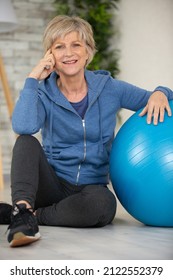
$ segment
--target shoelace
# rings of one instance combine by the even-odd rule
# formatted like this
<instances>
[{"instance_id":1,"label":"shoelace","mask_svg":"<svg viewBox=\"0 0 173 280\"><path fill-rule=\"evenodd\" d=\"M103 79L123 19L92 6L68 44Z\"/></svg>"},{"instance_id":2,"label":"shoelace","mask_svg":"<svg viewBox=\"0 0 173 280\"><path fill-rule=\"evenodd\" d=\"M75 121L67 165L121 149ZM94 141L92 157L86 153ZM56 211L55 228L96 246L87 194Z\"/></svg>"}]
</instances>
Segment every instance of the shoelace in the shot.
<instances>
[{"instance_id":1,"label":"shoelace","mask_svg":"<svg viewBox=\"0 0 173 280\"><path fill-rule=\"evenodd\" d=\"M29 222L28 215L31 215L34 212L32 208L27 208L23 207L23 208L19 205L21 204L16 204L13 210L12 215L13 213L13 218L11 223L15 223L16 222L16 225L20 223L21 219L23 223L28 224ZM7 232L9 228L10 230L11 225L12 224L10 224L7 229ZM18 214L21 214L19 217ZM27 215L23 215L26 214L27 214ZM19 218L20 216L20 220ZM17 220L17 222L15 221Z\"/></svg>"},{"instance_id":2,"label":"shoelace","mask_svg":"<svg viewBox=\"0 0 173 280\"><path fill-rule=\"evenodd\" d=\"M24 213L27 211L30 211L32 214L34 211L31 207L29 208L24 208L23 206L23 208L19 205L21 204L15 204L14 211L13 209L13 214L14 216L18 214L19 212Z\"/></svg>"}]
</instances>

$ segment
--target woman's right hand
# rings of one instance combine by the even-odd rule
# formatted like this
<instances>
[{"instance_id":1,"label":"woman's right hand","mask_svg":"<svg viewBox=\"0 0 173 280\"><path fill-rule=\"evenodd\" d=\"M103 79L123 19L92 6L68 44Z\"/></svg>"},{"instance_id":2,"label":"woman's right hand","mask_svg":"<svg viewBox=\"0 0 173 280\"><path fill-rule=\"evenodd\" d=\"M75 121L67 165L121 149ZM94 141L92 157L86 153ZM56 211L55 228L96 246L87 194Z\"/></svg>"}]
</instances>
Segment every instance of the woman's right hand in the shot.
<instances>
[{"instance_id":1,"label":"woman's right hand","mask_svg":"<svg viewBox=\"0 0 173 280\"><path fill-rule=\"evenodd\" d=\"M46 53L45 55L40 61L33 69L28 76L28 77L37 79L38 80L42 80L49 76L51 72L52 73L55 69L54 67L55 65L55 60L53 54L52 55L50 48Z\"/></svg>"}]
</instances>

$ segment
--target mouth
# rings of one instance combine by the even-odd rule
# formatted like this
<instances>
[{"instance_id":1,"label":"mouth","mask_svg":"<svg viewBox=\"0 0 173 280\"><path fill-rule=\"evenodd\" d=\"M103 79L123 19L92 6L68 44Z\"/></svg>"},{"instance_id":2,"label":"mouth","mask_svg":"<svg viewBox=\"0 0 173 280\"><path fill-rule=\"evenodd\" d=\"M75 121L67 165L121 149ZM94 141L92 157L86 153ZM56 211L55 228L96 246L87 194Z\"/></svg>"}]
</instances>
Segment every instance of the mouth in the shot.
<instances>
[{"instance_id":1,"label":"mouth","mask_svg":"<svg viewBox=\"0 0 173 280\"><path fill-rule=\"evenodd\" d=\"M71 60L69 61L63 61L63 64L69 65L74 64L78 61L76 60Z\"/></svg>"}]
</instances>

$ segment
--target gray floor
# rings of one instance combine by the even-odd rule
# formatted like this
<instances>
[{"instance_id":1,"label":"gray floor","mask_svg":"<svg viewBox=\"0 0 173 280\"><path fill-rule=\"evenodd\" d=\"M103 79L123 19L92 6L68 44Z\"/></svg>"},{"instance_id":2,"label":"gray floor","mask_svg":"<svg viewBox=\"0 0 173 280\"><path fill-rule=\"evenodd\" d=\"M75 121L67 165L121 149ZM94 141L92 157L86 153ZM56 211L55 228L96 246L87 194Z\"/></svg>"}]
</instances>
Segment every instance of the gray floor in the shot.
<instances>
[{"instance_id":1,"label":"gray floor","mask_svg":"<svg viewBox=\"0 0 173 280\"><path fill-rule=\"evenodd\" d=\"M41 226L40 231L42 238L38 241L28 246L17 248L10 248L6 240L6 234L5 234L7 227L3 225L0 225L0 260L22 260L20 259L30 260L34 259L39 260L45 259L50 260L117 260L140 260L144 259L151 260L173 260L173 228L167 228L151 227L145 226L133 218L118 204L118 209L117 214L112 224L102 228L92 229L94 228L85 229L81 229L61 227L51 227ZM8 185L2 190L0 190L0 201L10 202L10 189Z\"/></svg>"}]
</instances>

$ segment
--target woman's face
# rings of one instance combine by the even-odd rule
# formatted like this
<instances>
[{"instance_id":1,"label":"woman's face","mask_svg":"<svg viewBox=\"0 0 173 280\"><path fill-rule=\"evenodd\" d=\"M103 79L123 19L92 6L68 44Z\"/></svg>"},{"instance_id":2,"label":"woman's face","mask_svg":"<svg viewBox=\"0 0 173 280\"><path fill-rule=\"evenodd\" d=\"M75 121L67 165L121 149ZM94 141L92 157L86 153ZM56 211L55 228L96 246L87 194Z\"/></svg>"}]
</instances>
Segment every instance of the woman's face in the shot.
<instances>
[{"instance_id":1,"label":"woman's face","mask_svg":"<svg viewBox=\"0 0 173 280\"><path fill-rule=\"evenodd\" d=\"M88 54L85 42L81 40L79 35L78 32L71 32L62 38L57 38L53 44L51 48L51 51L55 59L55 68L60 76L62 75L69 76L73 76L78 74L82 71L83 72L88 58Z\"/></svg>"}]
</instances>

